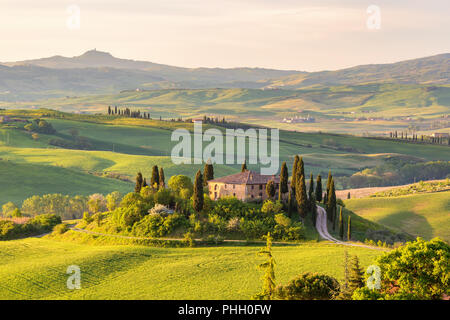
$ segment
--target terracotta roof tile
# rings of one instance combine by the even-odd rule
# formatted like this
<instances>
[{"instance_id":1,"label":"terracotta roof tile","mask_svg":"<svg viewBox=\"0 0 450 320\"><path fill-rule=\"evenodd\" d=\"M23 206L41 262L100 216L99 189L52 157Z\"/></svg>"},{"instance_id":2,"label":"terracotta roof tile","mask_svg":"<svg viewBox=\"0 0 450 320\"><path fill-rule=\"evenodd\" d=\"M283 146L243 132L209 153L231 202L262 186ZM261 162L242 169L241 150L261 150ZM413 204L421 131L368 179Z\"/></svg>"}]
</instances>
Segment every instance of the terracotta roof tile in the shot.
<instances>
[{"instance_id":1,"label":"terracotta roof tile","mask_svg":"<svg viewBox=\"0 0 450 320\"><path fill-rule=\"evenodd\" d=\"M215 179L207 181L210 182L215 183L238 184L245 184L249 185L254 184L265 184L272 179L275 183L279 183L279 176L275 175L262 175L258 173L253 171L247 170L247 171L238 173Z\"/></svg>"}]
</instances>

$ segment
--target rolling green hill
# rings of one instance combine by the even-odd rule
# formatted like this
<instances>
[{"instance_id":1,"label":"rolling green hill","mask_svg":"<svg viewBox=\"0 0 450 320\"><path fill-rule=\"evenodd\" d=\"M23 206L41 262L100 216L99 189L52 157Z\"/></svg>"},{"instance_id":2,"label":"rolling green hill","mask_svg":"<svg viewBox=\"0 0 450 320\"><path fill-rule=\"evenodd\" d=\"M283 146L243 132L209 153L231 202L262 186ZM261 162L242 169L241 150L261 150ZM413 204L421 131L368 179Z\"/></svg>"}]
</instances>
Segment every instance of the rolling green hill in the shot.
<instances>
[{"instance_id":1,"label":"rolling green hill","mask_svg":"<svg viewBox=\"0 0 450 320\"><path fill-rule=\"evenodd\" d=\"M437 236L449 242L450 238L450 191L431 193L392 197L384 197L353 199L345 201L346 207L364 218L398 230L403 231L415 236L420 236L426 239L430 239Z\"/></svg>"},{"instance_id":2,"label":"rolling green hill","mask_svg":"<svg viewBox=\"0 0 450 320\"><path fill-rule=\"evenodd\" d=\"M187 248L154 248L138 246L94 246L40 239L26 239L0 242L0 299L248 299L261 289L260 273L255 266L263 260L256 256L260 246ZM358 255L363 267L367 267L382 251L356 247L335 246L327 244L307 243L293 246L273 246L273 252L276 263L276 275L278 283L285 283L295 276L305 271L325 273L341 280L343 276L343 267L337 266L337 261L343 261L344 251ZM81 290L68 290L66 284L68 276L65 271L69 265L78 265L81 270Z\"/></svg>"}]
</instances>

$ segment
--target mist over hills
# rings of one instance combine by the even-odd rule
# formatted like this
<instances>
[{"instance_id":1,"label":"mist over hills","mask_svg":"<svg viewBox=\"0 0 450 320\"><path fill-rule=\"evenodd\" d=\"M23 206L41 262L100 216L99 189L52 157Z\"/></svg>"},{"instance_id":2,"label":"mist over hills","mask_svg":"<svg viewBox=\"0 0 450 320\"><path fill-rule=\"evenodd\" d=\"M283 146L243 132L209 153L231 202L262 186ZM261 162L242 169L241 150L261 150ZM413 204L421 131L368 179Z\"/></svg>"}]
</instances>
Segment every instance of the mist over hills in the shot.
<instances>
[{"instance_id":1,"label":"mist over hills","mask_svg":"<svg viewBox=\"0 0 450 320\"><path fill-rule=\"evenodd\" d=\"M258 68L186 68L166 65L150 62L116 58L109 53L95 50L91 50L79 56L71 57L56 56L31 60L0 63L0 100L6 101L43 99L44 98L91 94L117 93L123 90L146 89L181 89L232 88L258 89L271 88L296 89L312 87L324 87L340 85L355 85L373 83L385 83L439 85L450 84L450 53L389 64L364 65L335 71L307 72Z\"/></svg>"}]
</instances>

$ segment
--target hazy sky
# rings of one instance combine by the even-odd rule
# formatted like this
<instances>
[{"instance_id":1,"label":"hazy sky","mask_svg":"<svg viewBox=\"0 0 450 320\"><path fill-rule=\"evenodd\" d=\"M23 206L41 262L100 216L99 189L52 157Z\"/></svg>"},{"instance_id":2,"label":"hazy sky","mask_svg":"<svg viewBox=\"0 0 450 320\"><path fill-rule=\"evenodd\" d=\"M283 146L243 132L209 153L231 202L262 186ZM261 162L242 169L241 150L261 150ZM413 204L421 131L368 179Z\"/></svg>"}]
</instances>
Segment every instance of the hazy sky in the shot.
<instances>
[{"instance_id":1,"label":"hazy sky","mask_svg":"<svg viewBox=\"0 0 450 320\"><path fill-rule=\"evenodd\" d=\"M12 61L56 55L75 56L93 48L109 52L117 57L190 67L232 67L241 66L304 70L309 71L341 68L361 64L391 62L441 53L450 52L450 0L342 0L338 1L324 0L305 1L299 0L84 0L0 0L0 61ZM80 8L80 25L77 29L76 12L67 10L72 4ZM380 10L380 21L376 19L376 10L367 14L367 8L375 4ZM381 22L376 30L377 21Z\"/></svg>"}]
</instances>

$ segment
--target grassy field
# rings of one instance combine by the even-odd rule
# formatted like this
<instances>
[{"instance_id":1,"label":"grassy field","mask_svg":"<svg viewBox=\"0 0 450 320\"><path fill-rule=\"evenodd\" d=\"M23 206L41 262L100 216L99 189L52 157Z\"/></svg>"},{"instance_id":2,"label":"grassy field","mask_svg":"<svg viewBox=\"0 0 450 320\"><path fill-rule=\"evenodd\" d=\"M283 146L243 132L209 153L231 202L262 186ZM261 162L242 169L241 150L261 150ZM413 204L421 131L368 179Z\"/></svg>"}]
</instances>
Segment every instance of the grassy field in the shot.
<instances>
[{"instance_id":1,"label":"grassy field","mask_svg":"<svg viewBox=\"0 0 450 320\"><path fill-rule=\"evenodd\" d=\"M138 246L95 246L31 238L22 240L0 242L0 299L248 299L261 289L260 273L255 266L262 261L256 254L260 246L233 246L190 248L154 248ZM275 246L272 250L277 263L276 274L278 283L285 283L296 275L306 271L324 273L342 279L343 275L343 256L345 249L350 254L356 254L360 258L363 268L369 266L381 251L362 248L338 246L327 244L306 243L294 246ZM70 290L66 288L67 275L66 270L69 265L78 265L81 269L81 290Z\"/></svg>"},{"instance_id":2,"label":"grassy field","mask_svg":"<svg viewBox=\"0 0 450 320\"><path fill-rule=\"evenodd\" d=\"M416 120L415 124L419 125L423 130L431 125L425 120L438 119L440 115L448 114L450 105L450 86L435 86L432 90L423 85L403 85L384 83L386 84L348 85L327 87L305 88L294 90L279 89L273 90L249 89L172 89L141 91L129 91L108 95L95 95L18 103L0 102L0 107L9 108L45 107L70 112L81 111L93 113L104 113L108 105L128 106L150 112L156 118L196 117L205 115L223 116L241 121L305 131L341 132L360 134L365 132L384 133L394 130L406 130L411 123L394 119L380 121L362 122L341 121L342 118L349 120L361 117L382 117L386 118L411 116ZM301 114L305 116L309 114L317 118L317 123L291 124L281 124L280 121L285 117Z\"/></svg>"},{"instance_id":3,"label":"grassy field","mask_svg":"<svg viewBox=\"0 0 450 320\"><path fill-rule=\"evenodd\" d=\"M450 243L450 191L442 192L421 194L393 197L383 197L345 200L346 207L362 217L397 230L403 231L415 236L420 236L426 239L430 239L438 236Z\"/></svg>"},{"instance_id":4,"label":"grassy field","mask_svg":"<svg viewBox=\"0 0 450 320\"><path fill-rule=\"evenodd\" d=\"M39 134L38 139L33 139L31 134L20 128L20 124L12 124L0 125L0 159L18 166L9 165L7 169L0 170L0 181L17 181L11 177L20 177L20 182L1 185L5 191L0 197L0 201L21 201L34 192L37 194L50 193L57 191L73 193L109 192L115 189L122 191L131 188L122 182L93 176L92 172L100 176L110 173L125 175L133 180L138 170L148 177L154 164L164 167L167 179L174 174L183 174L193 177L201 165L174 165L170 158L171 149L177 143L171 141L172 129L184 127L192 130L192 124L163 121L61 113L48 110L37 110L19 111L7 110L0 113L24 119L43 117L47 119L58 132L54 135ZM424 145L419 148L413 144L343 135L280 131L280 163L285 160L291 169L294 154L300 154L304 158L307 174L311 173L326 175L329 169L336 175L350 175L365 168L374 167L381 164L390 157L430 160L444 160L450 158L450 148L446 146ZM70 134L73 130L90 141L93 151L56 148L48 143L52 139L74 140ZM238 172L240 164L234 165L215 165L215 176L218 177ZM68 184L62 176L66 171L72 175L77 174L82 182L72 181ZM258 170L259 166L249 165L251 169Z\"/></svg>"}]
</instances>

